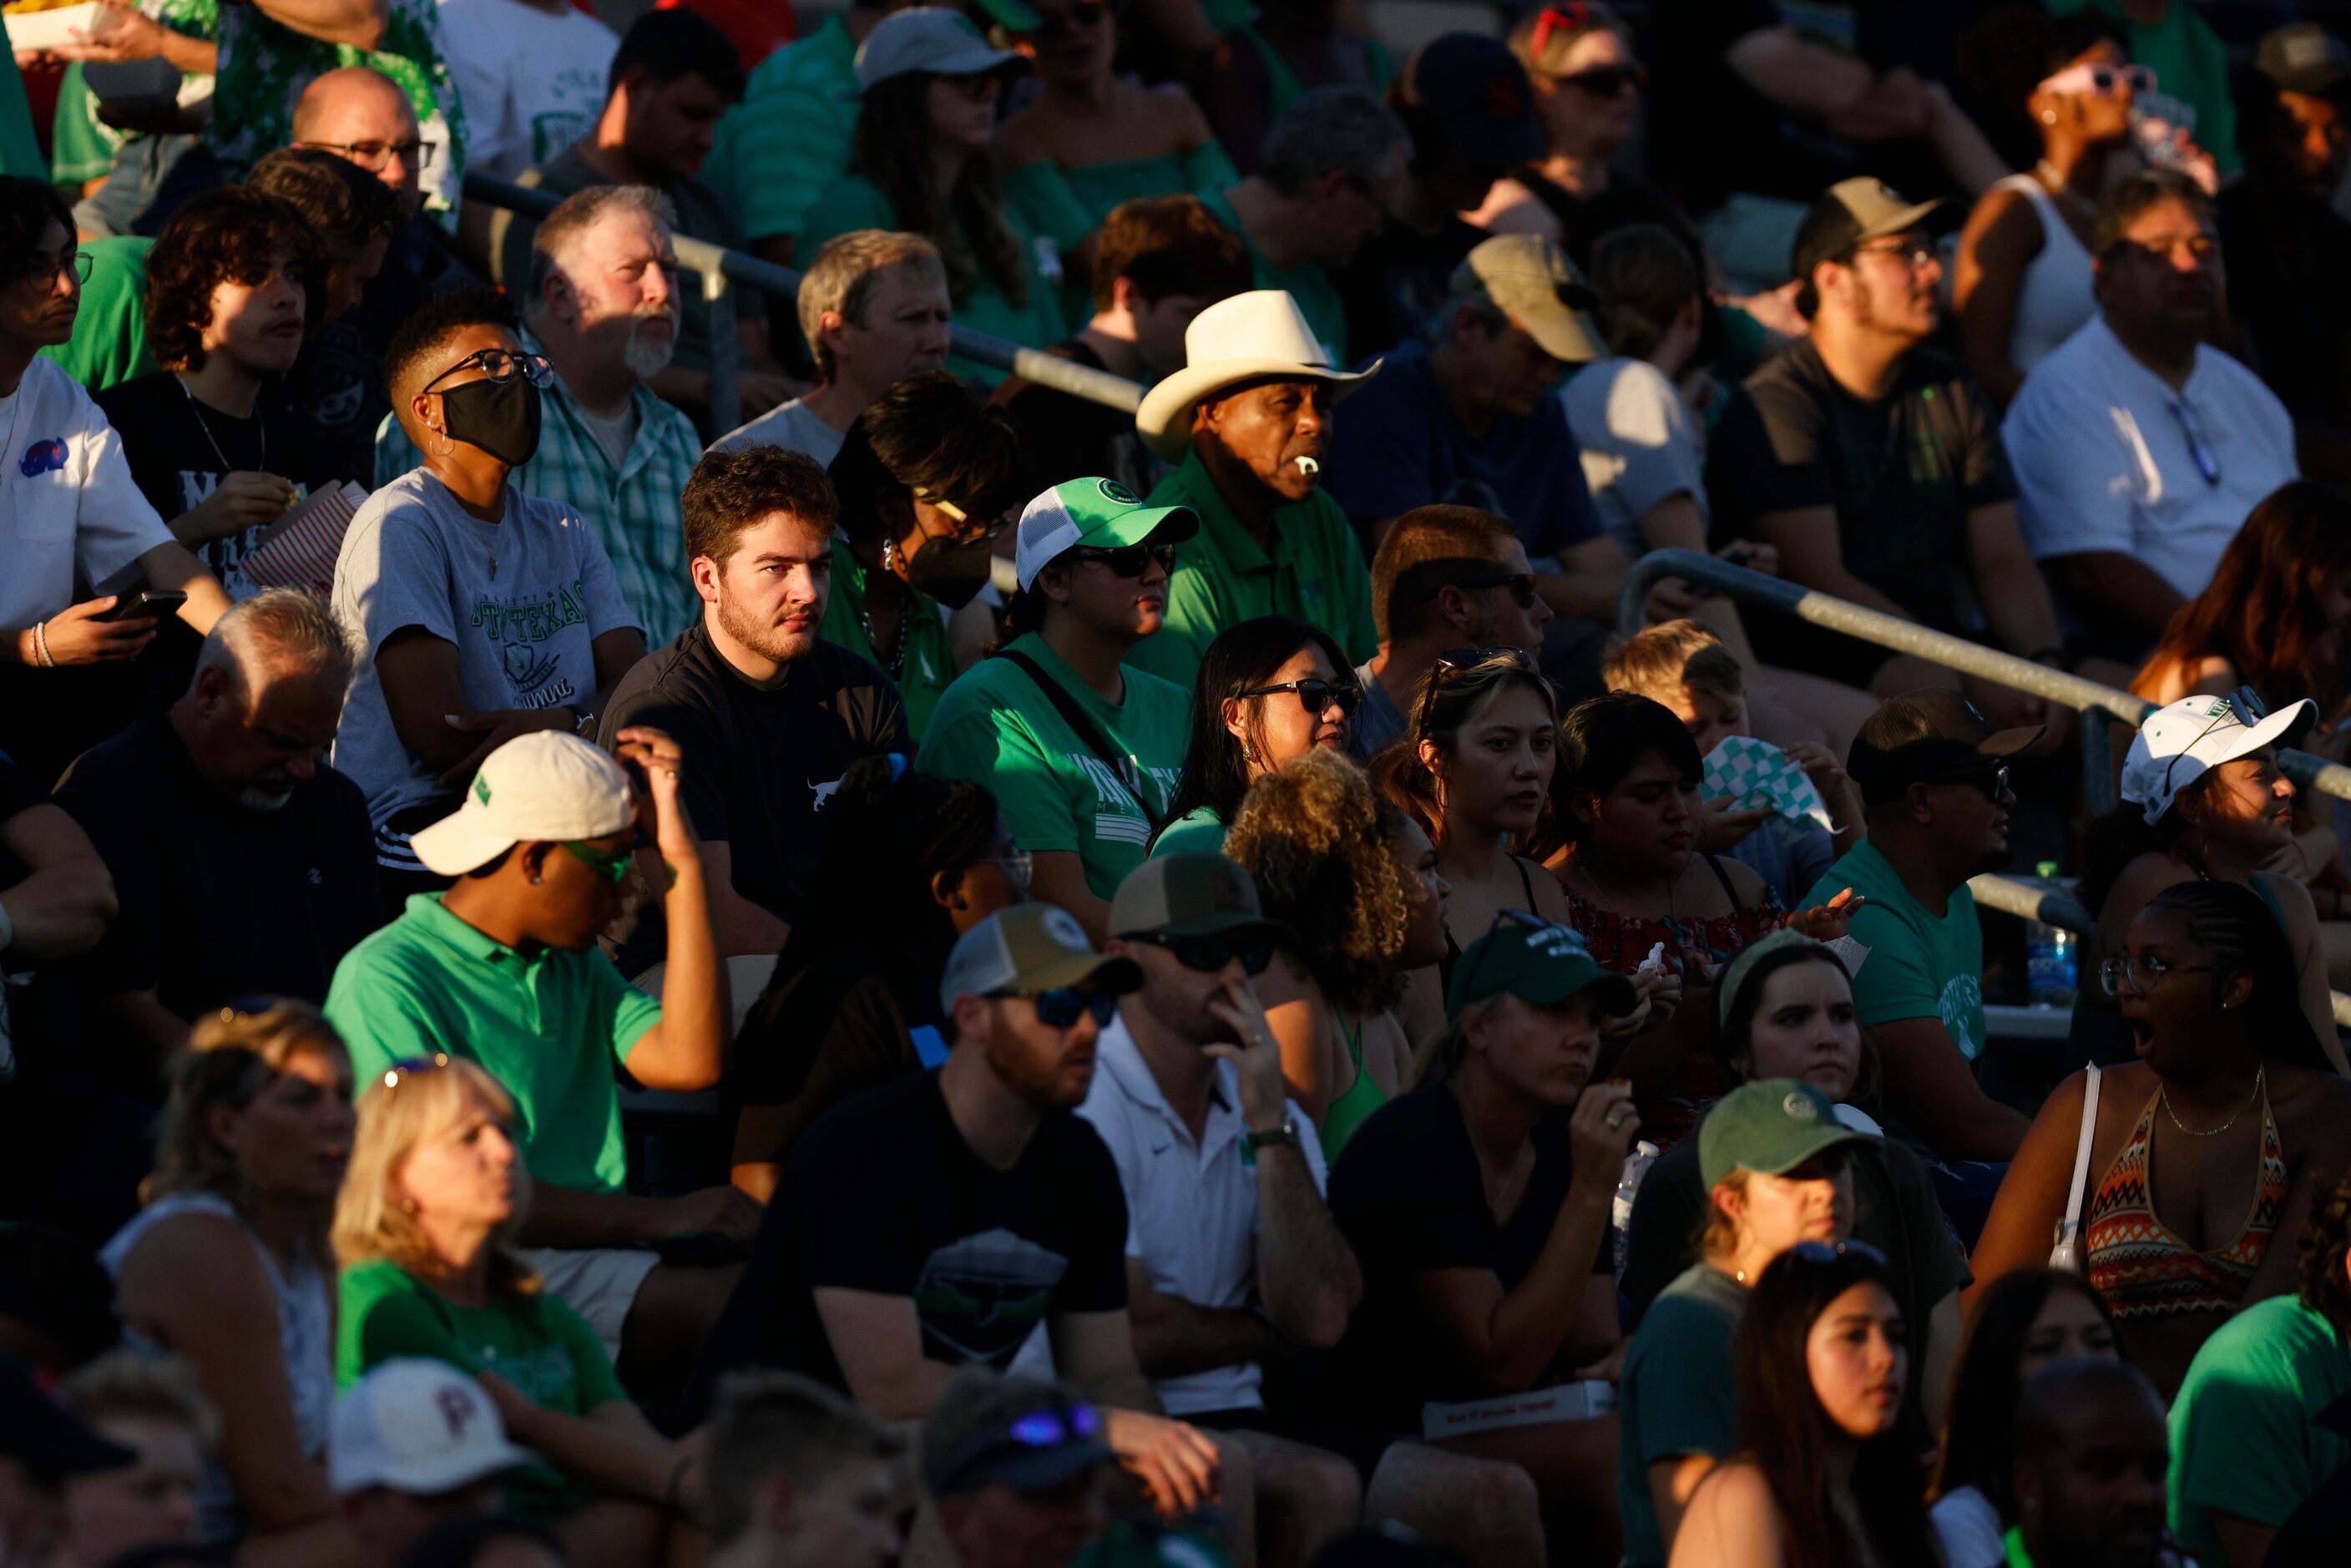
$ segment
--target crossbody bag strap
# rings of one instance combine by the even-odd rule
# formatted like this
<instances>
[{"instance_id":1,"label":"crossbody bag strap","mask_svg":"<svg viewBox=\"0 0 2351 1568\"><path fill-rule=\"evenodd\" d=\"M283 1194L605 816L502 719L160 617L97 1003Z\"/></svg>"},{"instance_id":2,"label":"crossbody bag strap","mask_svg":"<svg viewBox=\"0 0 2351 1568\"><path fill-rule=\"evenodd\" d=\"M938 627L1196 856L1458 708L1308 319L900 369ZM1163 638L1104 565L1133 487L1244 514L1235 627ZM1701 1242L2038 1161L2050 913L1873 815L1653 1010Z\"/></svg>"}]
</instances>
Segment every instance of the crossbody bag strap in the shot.
<instances>
[{"instance_id":1,"label":"crossbody bag strap","mask_svg":"<svg viewBox=\"0 0 2351 1568\"><path fill-rule=\"evenodd\" d=\"M2095 1063L2086 1068L2084 1105L2066 1209L2054 1237L2050 1266L2071 1271L2082 1269L2081 1228L2099 1103L2102 1069Z\"/></svg>"},{"instance_id":2,"label":"crossbody bag strap","mask_svg":"<svg viewBox=\"0 0 2351 1568\"><path fill-rule=\"evenodd\" d=\"M994 656L1007 660L1026 674L1056 709L1062 720L1123 784L1134 798L1155 838L1164 824L1160 813L1152 806L1146 779L1139 767L1115 749L1072 695L1027 654L1008 649L998 651Z\"/></svg>"}]
</instances>

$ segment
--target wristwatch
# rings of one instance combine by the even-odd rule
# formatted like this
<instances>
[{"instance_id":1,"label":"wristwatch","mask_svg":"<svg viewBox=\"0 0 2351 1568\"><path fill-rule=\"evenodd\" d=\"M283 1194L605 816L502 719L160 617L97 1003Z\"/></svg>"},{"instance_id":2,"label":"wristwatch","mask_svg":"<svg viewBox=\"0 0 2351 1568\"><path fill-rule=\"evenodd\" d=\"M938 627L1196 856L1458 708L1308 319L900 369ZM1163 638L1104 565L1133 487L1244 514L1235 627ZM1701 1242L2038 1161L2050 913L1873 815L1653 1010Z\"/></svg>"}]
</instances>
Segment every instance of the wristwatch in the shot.
<instances>
[{"instance_id":1,"label":"wristwatch","mask_svg":"<svg viewBox=\"0 0 2351 1568\"><path fill-rule=\"evenodd\" d=\"M575 715L574 732L576 736L591 743L596 742L600 721L599 716L590 707L574 706L569 710Z\"/></svg>"},{"instance_id":2,"label":"wristwatch","mask_svg":"<svg viewBox=\"0 0 2351 1568\"><path fill-rule=\"evenodd\" d=\"M1249 1130L1246 1135L1246 1141L1253 1155L1272 1147L1286 1146L1299 1149L1302 1145L1294 1119L1286 1115L1277 1127L1265 1130Z\"/></svg>"}]
</instances>

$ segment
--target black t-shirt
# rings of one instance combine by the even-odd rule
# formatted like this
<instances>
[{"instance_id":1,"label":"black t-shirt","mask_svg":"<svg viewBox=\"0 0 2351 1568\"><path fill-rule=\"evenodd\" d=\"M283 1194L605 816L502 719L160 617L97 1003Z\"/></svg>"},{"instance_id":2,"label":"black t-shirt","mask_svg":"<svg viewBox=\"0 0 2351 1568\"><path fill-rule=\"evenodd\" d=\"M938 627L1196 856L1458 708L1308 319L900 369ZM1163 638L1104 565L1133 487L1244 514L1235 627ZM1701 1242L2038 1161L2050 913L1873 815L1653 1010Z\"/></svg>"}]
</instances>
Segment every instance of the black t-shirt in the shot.
<instances>
[{"instance_id":1,"label":"black t-shirt","mask_svg":"<svg viewBox=\"0 0 2351 1568\"><path fill-rule=\"evenodd\" d=\"M789 664L783 683L764 692L743 679L713 647L699 623L636 664L621 681L604 714L601 739L609 749L621 728L640 724L665 731L678 743L686 764L683 795L702 839L729 844L733 891L789 922L799 920L817 865L821 804L850 762L866 755L914 752L902 699L894 684L879 667L828 642L817 641L808 653ZM646 918L622 950L622 970L633 975L661 958L664 935L657 918Z\"/></svg>"},{"instance_id":2,"label":"black t-shirt","mask_svg":"<svg viewBox=\"0 0 2351 1568\"><path fill-rule=\"evenodd\" d=\"M724 1372L752 1365L785 1366L847 1390L811 1293L829 1287L911 1299L919 1315L923 1355L952 1365L978 1361L1004 1370L1034 1328L1059 1314L1116 1312L1126 1307L1126 1207L1114 1162L1092 1128L1071 1111L1048 1112L1010 1170L999 1171L973 1154L952 1120L935 1072L894 1082L848 1101L817 1122L795 1147L741 1280L705 1346L689 1407L698 1416Z\"/></svg>"},{"instance_id":3,"label":"black t-shirt","mask_svg":"<svg viewBox=\"0 0 2351 1568\"><path fill-rule=\"evenodd\" d=\"M2351 423L2351 298L2342 284L2351 274L2351 224L2327 205L2294 192L2277 192L2246 179L2224 191L2217 203L2231 312L2251 339L2252 359L2262 378L2294 414L2339 424Z\"/></svg>"},{"instance_id":4,"label":"black t-shirt","mask_svg":"<svg viewBox=\"0 0 2351 1568\"><path fill-rule=\"evenodd\" d=\"M1391 217L1334 277L1344 305L1349 352L1359 362L1385 353L1403 343L1426 341L1450 295L1449 279L1456 267L1488 234L1449 213L1433 235Z\"/></svg>"},{"instance_id":5,"label":"black t-shirt","mask_svg":"<svg viewBox=\"0 0 2351 1568\"><path fill-rule=\"evenodd\" d=\"M364 795L352 781L323 764L278 810L256 811L223 797L200 777L166 714L152 714L78 759L57 789L57 799L90 836L113 875L120 913L99 947L76 966L77 980L94 997L154 987L163 1008L188 1019L240 997L279 994L323 1004L336 966L348 950L380 924L380 898Z\"/></svg>"},{"instance_id":6,"label":"black t-shirt","mask_svg":"<svg viewBox=\"0 0 2351 1568\"><path fill-rule=\"evenodd\" d=\"M1141 441L1132 414L1013 376L1001 383L990 401L1005 409L1019 428L1025 478L1019 493L1033 496L1073 477L1102 476L1116 480L1139 496L1148 495L1165 473ZM1107 368L1097 354L1081 339L1072 338L1044 351L1098 371Z\"/></svg>"},{"instance_id":7,"label":"black t-shirt","mask_svg":"<svg viewBox=\"0 0 2351 1568\"><path fill-rule=\"evenodd\" d=\"M1418 1433L1423 1403L1476 1399L1493 1394L1456 1362L1416 1296L1415 1276L1441 1269L1490 1270L1507 1292L1518 1287L1541 1254L1573 1176L1566 1113L1548 1117L1531 1134L1537 1163L1508 1224L1495 1225L1477 1155L1453 1092L1440 1084L1403 1094L1374 1113L1350 1139L1329 1179L1329 1203L1333 1218L1356 1254L1364 1278L1364 1295L1343 1340L1322 1370L1318 1401L1331 1418L1368 1432ZM1607 1275L1614 1264L1604 1231L1591 1271Z\"/></svg>"}]
</instances>

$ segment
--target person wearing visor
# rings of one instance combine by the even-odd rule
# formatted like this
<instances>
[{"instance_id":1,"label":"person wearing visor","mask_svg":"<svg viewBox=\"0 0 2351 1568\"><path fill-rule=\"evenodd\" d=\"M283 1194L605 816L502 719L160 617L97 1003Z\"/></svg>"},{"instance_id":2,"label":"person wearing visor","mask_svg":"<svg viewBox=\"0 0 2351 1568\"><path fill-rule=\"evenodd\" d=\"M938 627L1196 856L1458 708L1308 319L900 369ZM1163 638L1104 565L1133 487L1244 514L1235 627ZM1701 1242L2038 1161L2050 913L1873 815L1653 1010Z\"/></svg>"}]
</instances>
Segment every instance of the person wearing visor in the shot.
<instances>
[{"instance_id":1,"label":"person wearing visor","mask_svg":"<svg viewBox=\"0 0 2351 1568\"><path fill-rule=\"evenodd\" d=\"M1341 506L1322 489L1324 463L1332 460L1332 406L1362 386L1381 366L1348 373L1333 364L1292 297L1278 290L1257 290L1230 297L1201 311L1186 331L1186 366L1152 386L1136 412L1136 430L1155 455L1179 467L1151 492L1152 507L1181 506L1200 518L1202 541L1181 560L1168 585L1164 630L1134 649L1135 665L1188 689L1214 637L1239 622L1278 612L1322 628L1342 644L1352 665L1370 660L1379 644L1364 556Z\"/></svg>"},{"instance_id":2,"label":"person wearing visor","mask_svg":"<svg viewBox=\"0 0 2351 1568\"><path fill-rule=\"evenodd\" d=\"M1165 822L1184 760L1188 732L1186 692L1123 661L1163 626L1178 547L1199 533L1199 517L1189 506L1146 505L1114 479L1071 479L1030 499L1018 524L1014 566L1019 589L1007 611L1004 641L939 697L915 762L923 772L982 783L997 797L1019 849L1032 857L1032 895L1071 912L1092 937L1105 935L1109 900Z\"/></svg>"},{"instance_id":3,"label":"person wearing visor","mask_svg":"<svg viewBox=\"0 0 2351 1568\"><path fill-rule=\"evenodd\" d=\"M2317 720L2317 706L2306 697L2273 714L2249 685L2228 694L2185 696L2149 714L2133 740L2123 766L2118 809L2093 827L2080 896L2097 920L2085 951L2068 1044L2069 1066L2134 1061L2133 1038L2114 997L2085 982L2124 947L2132 921L2151 897L2176 883L2192 881L2225 882L2249 888L2260 900L2293 953L2298 1006L2337 1070L2344 1071L2321 925L2309 889L2294 876L2262 868L2293 848L2295 786L2280 768L2277 752L2298 744Z\"/></svg>"},{"instance_id":4,"label":"person wearing visor","mask_svg":"<svg viewBox=\"0 0 2351 1568\"><path fill-rule=\"evenodd\" d=\"M717 1082L730 1015L698 841L682 802L682 757L664 733L625 729L619 761L573 736L534 733L501 746L474 775L456 810L415 835L415 852L430 870L456 881L445 893L413 895L403 915L355 946L337 968L325 1012L347 1041L358 1083L381 1084L444 1055L483 1066L515 1101L515 1137L534 1186L530 1216L517 1236L527 1260L594 1329L625 1381L638 1385L684 1372L732 1283L733 1270L665 1267L653 1248L674 1237L711 1231L747 1244L758 1224L758 1204L729 1186L661 1200L629 1196L616 1071L647 1088L695 1092ZM629 986L596 946L637 899L658 898L666 915L667 1004ZM649 832L667 885L636 883L632 851Z\"/></svg>"},{"instance_id":5,"label":"person wearing visor","mask_svg":"<svg viewBox=\"0 0 2351 1568\"><path fill-rule=\"evenodd\" d=\"M1064 1568L1102 1534L1109 1519L1101 1484L1104 1467L1116 1457L1102 1439L1103 1416L1069 1385L997 1374L974 1366L956 1375L921 1429L921 1458L925 1482L944 1533L962 1568Z\"/></svg>"},{"instance_id":6,"label":"person wearing visor","mask_svg":"<svg viewBox=\"0 0 2351 1568\"><path fill-rule=\"evenodd\" d=\"M408 894L447 886L410 845L411 834L448 814L487 756L514 738L542 730L591 734L606 694L645 653L642 622L625 602L598 535L573 507L516 489L508 476L538 451L548 361L522 348L514 304L493 288L465 288L436 298L406 320L386 350L385 375L396 418L423 464L374 491L352 519L340 547L330 600L336 617L365 651L341 716L329 761L366 792L387 913L397 916Z\"/></svg>"}]
</instances>

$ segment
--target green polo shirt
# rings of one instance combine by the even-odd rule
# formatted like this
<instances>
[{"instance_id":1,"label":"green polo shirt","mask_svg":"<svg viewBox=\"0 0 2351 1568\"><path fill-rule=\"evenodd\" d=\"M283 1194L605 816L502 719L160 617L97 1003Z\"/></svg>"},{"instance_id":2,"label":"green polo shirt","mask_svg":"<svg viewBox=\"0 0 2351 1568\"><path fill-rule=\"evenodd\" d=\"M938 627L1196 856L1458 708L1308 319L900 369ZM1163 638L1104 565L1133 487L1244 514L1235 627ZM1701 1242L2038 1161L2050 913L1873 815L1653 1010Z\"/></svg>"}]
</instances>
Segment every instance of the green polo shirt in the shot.
<instances>
[{"instance_id":1,"label":"green polo shirt","mask_svg":"<svg viewBox=\"0 0 2351 1568\"><path fill-rule=\"evenodd\" d=\"M51 176L47 162L41 152L24 82L12 55L0 68L0 174L47 182Z\"/></svg>"},{"instance_id":2,"label":"green polo shirt","mask_svg":"<svg viewBox=\"0 0 2351 1568\"><path fill-rule=\"evenodd\" d=\"M1223 225L1242 239L1251 262L1256 288L1289 292L1324 347L1331 366L1346 366L1353 362L1347 337L1345 307L1336 284L1326 268L1311 266L1283 267L1273 263L1249 235L1225 189L1205 189L1196 194Z\"/></svg>"},{"instance_id":3,"label":"green polo shirt","mask_svg":"<svg viewBox=\"0 0 2351 1568\"><path fill-rule=\"evenodd\" d=\"M491 1073L516 1101L517 1134L532 1177L575 1191L612 1194L623 1189L627 1170L614 1070L662 1016L659 1002L626 983L601 952L541 949L527 954L499 943L445 910L439 893L412 895L402 915L354 946L337 967L324 1010L346 1043L361 1092L397 1061L443 1053L473 1061Z\"/></svg>"},{"instance_id":4,"label":"green polo shirt","mask_svg":"<svg viewBox=\"0 0 2351 1568\"><path fill-rule=\"evenodd\" d=\"M1203 805L1195 808L1166 825L1151 846L1151 858L1176 853L1196 852L1221 853L1228 825L1210 806Z\"/></svg>"},{"instance_id":5,"label":"green polo shirt","mask_svg":"<svg viewBox=\"0 0 2351 1568\"><path fill-rule=\"evenodd\" d=\"M1188 506L1201 517L1201 534L1178 548L1162 631L1138 644L1127 661L1189 691L1207 648L1221 632L1241 622L1271 614L1288 615L1327 631L1342 646L1353 666L1369 661L1379 646L1367 567L1348 519L1337 502L1319 488L1309 500L1276 511L1270 556L1251 538L1195 452L1151 493L1149 507Z\"/></svg>"},{"instance_id":6,"label":"green polo shirt","mask_svg":"<svg viewBox=\"0 0 2351 1568\"><path fill-rule=\"evenodd\" d=\"M1149 795L1151 813L1164 812L1179 779L1186 747L1189 700L1183 690L1129 665L1121 704L1107 704L1034 632L1008 644L1031 659L1071 695L1126 765L1116 772L1071 728L1026 673L1003 658L985 658L955 681L937 704L915 759L921 772L984 783L994 794L1019 849L1030 852L1070 851L1080 854L1092 892L1108 901L1126 874L1144 860L1152 824L1135 797L1138 787Z\"/></svg>"},{"instance_id":7,"label":"green polo shirt","mask_svg":"<svg viewBox=\"0 0 2351 1568\"><path fill-rule=\"evenodd\" d=\"M819 636L887 670L897 683L912 736L919 743L931 714L957 674L945 619L936 601L909 588L902 613L903 667L893 671L875 650L862 624L867 571L844 541L836 537L832 544L831 586Z\"/></svg>"}]
</instances>

